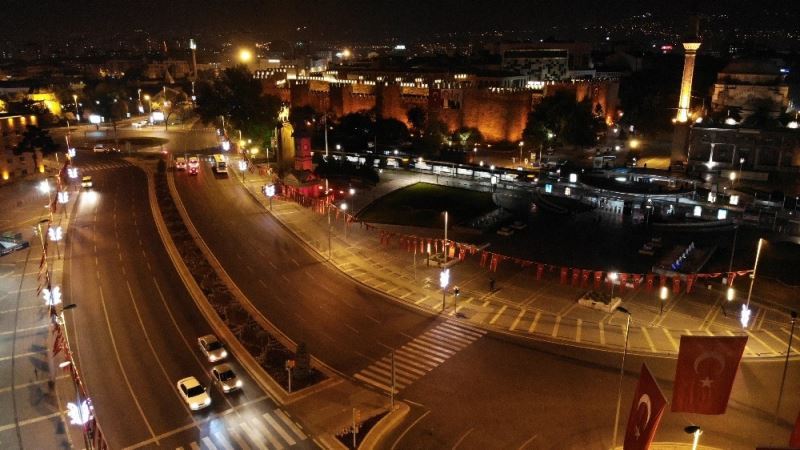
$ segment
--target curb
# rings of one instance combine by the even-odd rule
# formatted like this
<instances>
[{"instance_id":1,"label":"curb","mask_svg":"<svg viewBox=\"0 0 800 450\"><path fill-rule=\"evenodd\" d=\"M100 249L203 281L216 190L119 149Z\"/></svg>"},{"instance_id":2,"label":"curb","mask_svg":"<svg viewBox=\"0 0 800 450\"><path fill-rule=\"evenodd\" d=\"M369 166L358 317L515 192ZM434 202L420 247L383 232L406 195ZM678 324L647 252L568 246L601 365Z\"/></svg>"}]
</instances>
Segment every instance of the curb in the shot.
<instances>
[{"instance_id":1,"label":"curb","mask_svg":"<svg viewBox=\"0 0 800 450\"><path fill-rule=\"evenodd\" d=\"M403 402L399 402L396 408L380 420L366 435L359 448L365 450L372 450L377 448L381 441L386 435L390 431L401 422L407 415L410 410L409 404Z\"/></svg>"},{"instance_id":2,"label":"curb","mask_svg":"<svg viewBox=\"0 0 800 450\"><path fill-rule=\"evenodd\" d=\"M147 168L143 168L147 176L149 202L156 227L168 254L175 268L185 285L198 309L214 330L229 347L231 351L249 374L264 391L270 394L276 402L283 404L286 400L287 395L279 385L267 375L254 358L235 337L213 309L186 265L180 256L163 220L160 209L157 203L153 172Z\"/></svg>"}]
</instances>

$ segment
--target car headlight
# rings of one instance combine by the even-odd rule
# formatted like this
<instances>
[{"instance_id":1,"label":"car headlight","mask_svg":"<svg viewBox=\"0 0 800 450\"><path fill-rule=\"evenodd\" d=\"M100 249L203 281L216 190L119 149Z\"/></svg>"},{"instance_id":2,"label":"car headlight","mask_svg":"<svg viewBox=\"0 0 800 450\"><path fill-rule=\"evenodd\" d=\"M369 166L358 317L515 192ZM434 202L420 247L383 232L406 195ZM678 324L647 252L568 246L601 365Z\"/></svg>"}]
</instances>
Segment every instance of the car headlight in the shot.
<instances>
[{"instance_id":1,"label":"car headlight","mask_svg":"<svg viewBox=\"0 0 800 450\"><path fill-rule=\"evenodd\" d=\"M237 380L235 384L237 388L242 386L242 382L241 380Z\"/></svg>"},{"instance_id":2,"label":"car headlight","mask_svg":"<svg viewBox=\"0 0 800 450\"><path fill-rule=\"evenodd\" d=\"M210 362L214 362L218 359L217 357L213 355L209 355L209 360Z\"/></svg>"},{"instance_id":3,"label":"car headlight","mask_svg":"<svg viewBox=\"0 0 800 450\"><path fill-rule=\"evenodd\" d=\"M227 357L227 351L223 350L221 353L221 358L223 358Z\"/></svg>"},{"instance_id":4,"label":"car headlight","mask_svg":"<svg viewBox=\"0 0 800 450\"><path fill-rule=\"evenodd\" d=\"M204 405L207 406L211 404L211 398L209 397L204 401Z\"/></svg>"}]
</instances>

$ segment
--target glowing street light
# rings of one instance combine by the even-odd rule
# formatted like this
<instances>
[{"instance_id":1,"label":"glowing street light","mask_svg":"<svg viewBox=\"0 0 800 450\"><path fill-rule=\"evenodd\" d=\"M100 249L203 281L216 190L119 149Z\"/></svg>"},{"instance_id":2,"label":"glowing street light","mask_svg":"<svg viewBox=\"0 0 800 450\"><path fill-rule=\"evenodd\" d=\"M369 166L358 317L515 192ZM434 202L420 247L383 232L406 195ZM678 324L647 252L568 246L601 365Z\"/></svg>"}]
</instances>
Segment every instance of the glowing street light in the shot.
<instances>
[{"instance_id":1,"label":"glowing street light","mask_svg":"<svg viewBox=\"0 0 800 450\"><path fill-rule=\"evenodd\" d=\"M80 115L78 107L77 96L78 98L77 94L73 94L72 96L74 101L76 113L76 119L79 123L80 121Z\"/></svg>"},{"instance_id":2,"label":"glowing street light","mask_svg":"<svg viewBox=\"0 0 800 450\"><path fill-rule=\"evenodd\" d=\"M348 204L346 203L341 203L340 208L341 211L345 212L344 217L344 225L345 239L347 239L347 217L346 212L348 208Z\"/></svg>"},{"instance_id":3,"label":"glowing street light","mask_svg":"<svg viewBox=\"0 0 800 450\"><path fill-rule=\"evenodd\" d=\"M618 278L618 273L616 272L610 272L608 275L609 280L611 280L611 296L612 300L614 296L614 290L615 284Z\"/></svg>"},{"instance_id":4,"label":"glowing street light","mask_svg":"<svg viewBox=\"0 0 800 450\"><path fill-rule=\"evenodd\" d=\"M69 197L69 192L65 191L59 191L57 195L59 204L64 204L68 203Z\"/></svg>"},{"instance_id":5,"label":"glowing street light","mask_svg":"<svg viewBox=\"0 0 800 450\"><path fill-rule=\"evenodd\" d=\"M659 296L661 300L660 305L660 314L663 314L663 307L668 297L668 289L665 285L660 288L660 292Z\"/></svg>"},{"instance_id":6,"label":"glowing street light","mask_svg":"<svg viewBox=\"0 0 800 450\"><path fill-rule=\"evenodd\" d=\"M239 50L238 57L239 61L245 64L249 63L253 59L253 55L252 51L246 48L243 48Z\"/></svg>"},{"instance_id":7,"label":"glowing street light","mask_svg":"<svg viewBox=\"0 0 800 450\"><path fill-rule=\"evenodd\" d=\"M756 276L758 263L759 261L762 247L763 239L759 238L758 242L757 251L752 274L750 275L751 279L747 298L746 303L742 305L740 320L743 328L747 328L751 314L751 310L749 309L749 305Z\"/></svg>"}]
</instances>

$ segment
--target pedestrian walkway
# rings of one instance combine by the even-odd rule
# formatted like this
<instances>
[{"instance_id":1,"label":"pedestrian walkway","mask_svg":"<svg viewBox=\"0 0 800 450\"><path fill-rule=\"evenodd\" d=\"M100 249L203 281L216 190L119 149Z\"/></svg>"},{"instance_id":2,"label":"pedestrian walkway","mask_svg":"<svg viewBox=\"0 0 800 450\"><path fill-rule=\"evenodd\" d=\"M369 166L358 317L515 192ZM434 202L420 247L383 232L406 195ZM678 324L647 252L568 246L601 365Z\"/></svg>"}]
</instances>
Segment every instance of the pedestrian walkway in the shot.
<instances>
[{"instance_id":1,"label":"pedestrian walkway","mask_svg":"<svg viewBox=\"0 0 800 450\"><path fill-rule=\"evenodd\" d=\"M75 167L77 167L81 173L85 173L104 170L109 170L128 167L132 167L134 165L126 160L112 160L114 161L102 162L96 162L85 164L76 164Z\"/></svg>"},{"instance_id":2,"label":"pedestrian walkway","mask_svg":"<svg viewBox=\"0 0 800 450\"><path fill-rule=\"evenodd\" d=\"M313 447L308 437L298 424L294 423L283 410L277 409L269 413L264 413L260 416L242 417L237 421L225 420L224 426L218 429L212 426L209 434L195 441L190 442L176 448L176 450L197 449L214 450L221 449L225 450L242 449L279 450L289 448L309 448Z\"/></svg>"},{"instance_id":3,"label":"pedestrian walkway","mask_svg":"<svg viewBox=\"0 0 800 450\"><path fill-rule=\"evenodd\" d=\"M332 227L332 247L328 248L328 226L326 217L293 202L273 199L272 215L291 230L322 257L354 280L427 312L444 315L465 324L495 331L576 346L621 351L625 344L626 318L622 312L608 312L579 305L577 301L587 290L571 283L559 284L557 274L547 274L538 281L534 269L506 262L494 273L479 265L479 258L470 257L451 268L451 280L443 311L439 283L440 269L420 255L392 246L383 246L376 231L351 223L345 228L342 218L336 219ZM752 317L745 331L739 322L740 297L736 302L727 302L724 285L698 286L692 294L670 292L667 301L660 300L657 292L648 292L642 287L616 291L622 298L622 304L632 315L628 347L634 353L676 356L682 335L747 335L749 339L744 357L782 357L786 355L791 324L784 304L775 301L771 293L756 288L750 305ZM245 187L267 210L269 202L262 194L261 187L269 181L264 176L247 176ZM404 179L391 179L387 185L380 185L375 191L381 195L415 181L416 174ZM790 350L792 356L800 356L800 340L795 339ZM451 291L457 284L462 294L457 300ZM355 195L371 199L372 193L362 192ZM489 290L490 279L494 279L497 289Z\"/></svg>"},{"instance_id":4,"label":"pedestrian walkway","mask_svg":"<svg viewBox=\"0 0 800 450\"><path fill-rule=\"evenodd\" d=\"M387 392L392 391L392 373L393 367L395 376L394 393L398 393L445 362L450 358L486 334L484 330L466 326L454 321L446 321L439 324L405 344L394 352L394 366L392 362L392 353L387 355L356 374L355 378Z\"/></svg>"}]
</instances>

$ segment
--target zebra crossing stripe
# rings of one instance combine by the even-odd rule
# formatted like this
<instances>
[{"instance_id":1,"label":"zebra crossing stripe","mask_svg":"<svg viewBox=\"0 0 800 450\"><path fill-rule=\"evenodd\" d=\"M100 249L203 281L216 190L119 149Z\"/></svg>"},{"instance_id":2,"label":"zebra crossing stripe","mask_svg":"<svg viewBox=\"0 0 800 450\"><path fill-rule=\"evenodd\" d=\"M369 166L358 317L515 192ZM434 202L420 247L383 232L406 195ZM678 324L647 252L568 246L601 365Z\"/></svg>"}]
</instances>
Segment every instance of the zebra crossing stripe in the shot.
<instances>
[{"instance_id":1,"label":"zebra crossing stripe","mask_svg":"<svg viewBox=\"0 0 800 450\"><path fill-rule=\"evenodd\" d=\"M453 351L453 353L460 351L463 347L459 347L438 337L434 334L430 333L426 333L425 335L418 337L418 339L426 342L430 342L432 345L440 347L444 349L449 349Z\"/></svg>"},{"instance_id":2,"label":"zebra crossing stripe","mask_svg":"<svg viewBox=\"0 0 800 450\"><path fill-rule=\"evenodd\" d=\"M291 446L296 444L296 441L276 422L272 416L265 412L262 416L270 425L275 431L277 431L287 444Z\"/></svg>"},{"instance_id":3,"label":"zebra crossing stripe","mask_svg":"<svg viewBox=\"0 0 800 450\"><path fill-rule=\"evenodd\" d=\"M252 442L256 444L259 449L264 450L268 450L266 446L262 444L263 438L258 431L251 429L247 423L241 423L240 426L245 432Z\"/></svg>"},{"instance_id":4,"label":"zebra crossing stripe","mask_svg":"<svg viewBox=\"0 0 800 450\"><path fill-rule=\"evenodd\" d=\"M208 436L201 438L201 441L208 450L218 450L216 446L211 440Z\"/></svg>"},{"instance_id":5,"label":"zebra crossing stripe","mask_svg":"<svg viewBox=\"0 0 800 450\"><path fill-rule=\"evenodd\" d=\"M419 352L408 346L403 346L402 348L398 349L396 353L401 355L405 355L410 358L428 367L428 371L436 367L440 364L444 362L444 359L433 357Z\"/></svg>"},{"instance_id":6,"label":"zebra crossing stripe","mask_svg":"<svg viewBox=\"0 0 800 450\"><path fill-rule=\"evenodd\" d=\"M238 432L234 429L230 428L228 431L229 436L236 442L237 446L244 450L251 450L251 448L241 437ZM225 439L220 439L221 433L217 433L218 440L223 441Z\"/></svg>"},{"instance_id":7,"label":"zebra crossing stripe","mask_svg":"<svg viewBox=\"0 0 800 450\"><path fill-rule=\"evenodd\" d=\"M430 330L431 333L450 343L454 345L460 345L459 350L465 347L470 344L474 340L469 340L463 337L450 334L434 329L435 330Z\"/></svg>"},{"instance_id":8,"label":"zebra crossing stripe","mask_svg":"<svg viewBox=\"0 0 800 450\"><path fill-rule=\"evenodd\" d=\"M458 333L472 335L476 339L481 337L486 334L485 331L476 329L474 328L457 325L447 322L443 322L439 328L441 329L442 327L451 329Z\"/></svg>"},{"instance_id":9,"label":"zebra crossing stripe","mask_svg":"<svg viewBox=\"0 0 800 450\"><path fill-rule=\"evenodd\" d=\"M229 445L227 440L224 437L221 432L215 432L214 435L219 444L225 449L223 450L233 450L233 448ZM233 439L236 440L236 438Z\"/></svg>"},{"instance_id":10,"label":"zebra crossing stripe","mask_svg":"<svg viewBox=\"0 0 800 450\"><path fill-rule=\"evenodd\" d=\"M452 356L452 353L448 354L446 353L440 352L434 349L420 344L413 341L406 343L407 346L410 346L423 352L438 356L438 357L443 358L443 361Z\"/></svg>"},{"instance_id":11,"label":"zebra crossing stripe","mask_svg":"<svg viewBox=\"0 0 800 450\"><path fill-rule=\"evenodd\" d=\"M301 439L299 440L305 440L307 437L297 425L292 421L289 418L281 409L275 410L276 415L280 418L293 433Z\"/></svg>"},{"instance_id":12,"label":"zebra crossing stripe","mask_svg":"<svg viewBox=\"0 0 800 450\"><path fill-rule=\"evenodd\" d=\"M430 331L448 336L449 339L456 339L460 341L466 342L468 344L473 342L481 337L466 333L460 333L457 331L450 328L444 327L439 328Z\"/></svg>"},{"instance_id":13,"label":"zebra crossing stripe","mask_svg":"<svg viewBox=\"0 0 800 450\"><path fill-rule=\"evenodd\" d=\"M369 367L362 370L362 373L369 373L371 372L387 380L391 380L391 373L390 369L385 369L375 365ZM403 384L410 384L414 380L402 376L399 374L395 373L396 380Z\"/></svg>"},{"instance_id":14,"label":"zebra crossing stripe","mask_svg":"<svg viewBox=\"0 0 800 450\"><path fill-rule=\"evenodd\" d=\"M258 429L259 432L267 438L274 448L281 450L285 449L283 446L270 431L270 430L266 428L260 420L254 416L251 420L253 424L254 428Z\"/></svg>"},{"instance_id":15,"label":"zebra crossing stripe","mask_svg":"<svg viewBox=\"0 0 800 450\"><path fill-rule=\"evenodd\" d=\"M425 373L423 371L405 366L401 367L396 360L395 363L395 372L407 378L414 379L424 375ZM375 363L377 365L385 368L391 370L391 363L385 358Z\"/></svg>"},{"instance_id":16,"label":"zebra crossing stripe","mask_svg":"<svg viewBox=\"0 0 800 450\"><path fill-rule=\"evenodd\" d=\"M354 379L355 378L361 381L369 384L387 392L392 391L391 387L367 377L364 376L359 373L354 375ZM399 393L396 389L394 393Z\"/></svg>"}]
</instances>

